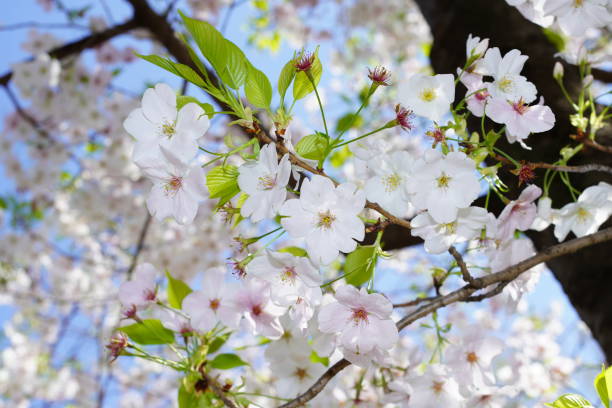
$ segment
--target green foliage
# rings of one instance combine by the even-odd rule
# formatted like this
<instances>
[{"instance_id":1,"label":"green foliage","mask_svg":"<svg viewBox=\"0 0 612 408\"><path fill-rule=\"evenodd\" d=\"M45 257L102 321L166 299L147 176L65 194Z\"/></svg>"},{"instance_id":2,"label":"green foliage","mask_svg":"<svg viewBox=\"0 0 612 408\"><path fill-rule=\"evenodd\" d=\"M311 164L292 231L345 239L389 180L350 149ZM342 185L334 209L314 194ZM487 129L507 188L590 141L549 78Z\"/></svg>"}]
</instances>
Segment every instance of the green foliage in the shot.
<instances>
[{"instance_id":1,"label":"green foliage","mask_svg":"<svg viewBox=\"0 0 612 408\"><path fill-rule=\"evenodd\" d=\"M223 370L248 365L248 363L244 362L238 355L229 353L223 353L225 354L220 354L216 356L213 360L209 362L210 367Z\"/></svg>"},{"instance_id":2,"label":"green foliage","mask_svg":"<svg viewBox=\"0 0 612 408\"><path fill-rule=\"evenodd\" d=\"M166 275L168 279L168 290L167 288L168 302L172 308L181 309L183 300L192 290L186 283L178 279L173 278L170 273L166 270Z\"/></svg>"},{"instance_id":3,"label":"green foliage","mask_svg":"<svg viewBox=\"0 0 612 408\"><path fill-rule=\"evenodd\" d=\"M220 75L228 65L229 53L232 51L228 51L229 48L223 35L210 24L206 22L190 18L179 12L187 29L192 36L198 47L204 56L211 64L215 70ZM234 55L233 59L237 58Z\"/></svg>"},{"instance_id":4,"label":"green foliage","mask_svg":"<svg viewBox=\"0 0 612 408\"><path fill-rule=\"evenodd\" d=\"M179 110L183 107L189 103L194 103L200 106L204 111L210 120L214 115L214 109L212 105L208 103L204 103L200 102L197 98L190 96L186 96L178 95L177 98L177 109Z\"/></svg>"},{"instance_id":5,"label":"green foliage","mask_svg":"<svg viewBox=\"0 0 612 408\"><path fill-rule=\"evenodd\" d=\"M602 402L606 408L610 408L610 402L612 395L612 367L608 367L608 369L602 369L602 373L598 374L594 381L594 386Z\"/></svg>"},{"instance_id":6,"label":"green foliage","mask_svg":"<svg viewBox=\"0 0 612 408\"><path fill-rule=\"evenodd\" d=\"M322 364L327 367L328 365L329 367L329 358L327 357L321 357L314 351L313 350L310 356L310 361L314 363L318 363Z\"/></svg>"},{"instance_id":7,"label":"green foliage","mask_svg":"<svg viewBox=\"0 0 612 408\"><path fill-rule=\"evenodd\" d=\"M167 329L161 324L160 320L154 319L145 319L140 322L119 328L119 330L127 335L133 342L143 345L147 345L170 344L174 342L174 334L171 330Z\"/></svg>"},{"instance_id":8,"label":"green foliage","mask_svg":"<svg viewBox=\"0 0 612 408\"><path fill-rule=\"evenodd\" d=\"M295 63L294 59L293 59L286 63L281 72L278 79L277 86L279 94L281 98L281 102L284 101L285 95L287 90L293 81L295 77L296 71L294 64Z\"/></svg>"},{"instance_id":9,"label":"green foliage","mask_svg":"<svg viewBox=\"0 0 612 408\"><path fill-rule=\"evenodd\" d=\"M164 69L169 72L182 78L200 87L204 87L206 85L203 79L190 67L186 65L180 63L176 63L168 59L155 55L147 55L135 54L139 57Z\"/></svg>"},{"instance_id":10,"label":"green foliage","mask_svg":"<svg viewBox=\"0 0 612 408\"><path fill-rule=\"evenodd\" d=\"M298 155L304 158L314 160L320 160L324 159L326 154L329 143L329 139L325 135L321 133L316 133L304 137L296 144L295 148Z\"/></svg>"},{"instance_id":11,"label":"green foliage","mask_svg":"<svg viewBox=\"0 0 612 408\"><path fill-rule=\"evenodd\" d=\"M310 75L315 85L318 85L322 75L322 65L318 55L318 46L315 52L313 64L308 73L302 71L296 72L293 87L293 96L295 100L300 100L314 91L313 85L308 77Z\"/></svg>"},{"instance_id":12,"label":"green foliage","mask_svg":"<svg viewBox=\"0 0 612 408\"><path fill-rule=\"evenodd\" d=\"M336 133L343 133L352 128L358 128L362 126L363 122L363 118L361 115L357 115L353 113L348 113L341 117L338 121L336 125Z\"/></svg>"},{"instance_id":13,"label":"green foliage","mask_svg":"<svg viewBox=\"0 0 612 408\"><path fill-rule=\"evenodd\" d=\"M247 98L252 105L259 108L269 109L272 99L272 88L269 80L265 74L261 71L250 65L247 81L246 79L245 92Z\"/></svg>"},{"instance_id":14,"label":"green foliage","mask_svg":"<svg viewBox=\"0 0 612 408\"><path fill-rule=\"evenodd\" d=\"M378 251L376 246L360 246L346 257L344 268L345 279L347 283L358 287L367 282L371 279L375 268L378 255Z\"/></svg>"},{"instance_id":15,"label":"green foliage","mask_svg":"<svg viewBox=\"0 0 612 408\"><path fill-rule=\"evenodd\" d=\"M227 57L223 67L222 67L220 72L217 68L216 70L219 76L222 81L231 88L237 90L244 84L249 73L250 64L244 54L240 49L240 48L230 41L224 38L224 46L226 51Z\"/></svg>"},{"instance_id":16,"label":"green foliage","mask_svg":"<svg viewBox=\"0 0 612 408\"><path fill-rule=\"evenodd\" d=\"M218 351L225 343L229 338L231 334L232 333L226 333L222 335L215 337L210 344L208 348L208 354L212 354Z\"/></svg>"},{"instance_id":17,"label":"green foliage","mask_svg":"<svg viewBox=\"0 0 612 408\"><path fill-rule=\"evenodd\" d=\"M553 44L557 50L557 51L562 52L566 47L567 38L558 32L547 28L543 28L543 32L549 41L549 42Z\"/></svg>"},{"instance_id":18,"label":"green foliage","mask_svg":"<svg viewBox=\"0 0 612 408\"><path fill-rule=\"evenodd\" d=\"M237 167L232 165L224 165L213 168L207 175L206 182L211 198L219 198L220 200L218 204L220 206L224 204L240 192L237 180L239 173Z\"/></svg>"},{"instance_id":19,"label":"green foliage","mask_svg":"<svg viewBox=\"0 0 612 408\"><path fill-rule=\"evenodd\" d=\"M590 402L583 397L577 394L564 394L551 404L547 403L545 405L550 407L559 408L594 408Z\"/></svg>"},{"instance_id":20,"label":"green foliage","mask_svg":"<svg viewBox=\"0 0 612 408\"><path fill-rule=\"evenodd\" d=\"M284 252L289 253L295 256L303 257L307 257L308 255L306 251L302 248L294 246L290 246L278 250L278 252Z\"/></svg>"}]
</instances>

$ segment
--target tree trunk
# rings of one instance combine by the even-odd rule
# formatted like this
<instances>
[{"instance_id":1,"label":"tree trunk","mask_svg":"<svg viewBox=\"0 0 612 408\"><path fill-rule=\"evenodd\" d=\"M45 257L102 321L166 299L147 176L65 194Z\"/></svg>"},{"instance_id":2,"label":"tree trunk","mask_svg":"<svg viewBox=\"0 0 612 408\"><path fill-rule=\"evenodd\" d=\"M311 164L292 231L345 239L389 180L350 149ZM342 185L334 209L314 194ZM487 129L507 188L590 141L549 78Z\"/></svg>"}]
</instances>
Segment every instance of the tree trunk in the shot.
<instances>
[{"instance_id":1,"label":"tree trunk","mask_svg":"<svg viewBox=\"0 0 612 408\"><path fill-rule=\"evenodd\" d=\"M503 142L501 148L516 158L532 161L545 161L551 163L558 159L560 149L567 145L577 145L569 136L577 130L571 126L568 119L571 109L552 76L556 50L543 33L542 28L528 21L514 8L507 5L505 1L475 0L416 0L431 29L434 41L431 53L431 63L437 73L453 73L465 63L465 42L469 34L483 38L490 38L490 47L499 47L503 54L514 48L529 56L523 73L535 86L556 115L556 125L550 132L530 135L526 143L534 149L530 151ZM605 243L553 261L547 265L552 271L583 321L587 324L603 351L608 362L612 364L612 297L609 292L612 285L612 244ZM571 180L575 187L581 190L600 181L612 182L610 176L599 173L571 174ZM593 150L583 150L571 164L589 163L612 164L612 155ZM566 187L558 179L550 194L556 209L573 200ZM537 248L541 249L556 243L551 227L540 233L529 233ZM575 67L565 64L565 84L571 94L576 94L580 81ZM513 188L512 197L517 197L517 179L506 166L499 175ZM600 143L611 145L610 136L601 135L597 137ZM497 214L502 206L498 199L492 208ZM539 171L535 183L540 184L544 173ZM391 245L397 248L402 244L394 240ZM460 91L457 95L458 100L464 95ZM473 129L480 124L469 124ZM406 241L414 240L404 235Z\"/></svg>"}]
</instances>

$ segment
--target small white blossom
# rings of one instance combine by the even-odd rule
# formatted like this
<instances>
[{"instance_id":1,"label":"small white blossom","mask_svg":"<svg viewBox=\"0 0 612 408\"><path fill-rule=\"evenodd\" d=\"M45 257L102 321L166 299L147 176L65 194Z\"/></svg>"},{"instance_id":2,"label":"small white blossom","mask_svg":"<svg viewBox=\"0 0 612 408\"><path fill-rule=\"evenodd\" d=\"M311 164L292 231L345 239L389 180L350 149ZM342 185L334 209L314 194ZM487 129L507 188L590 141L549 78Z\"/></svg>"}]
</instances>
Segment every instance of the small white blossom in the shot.
<instances>
[{"instance_id":1,"label":"small white blossom","mask_svg":"<svg viewBox=\"0 0 612 408\"><path fill-rule=\"evenodd\" d=\"M406 81L403 81L398 92L401 104L408 107L417 115L423 116L433 121L438 122L442 119L443 115L449 111L450 105L454 100L455 92L454 76L451 74L442 74L431 76L420 74L415 74Z\"/></svg>"},{"instance_id":2,"label":"small white blossom","mask_svg":"<svg viewBox=\"0 0 612 408\"><path fill-rule=\"evenodd\" d=\"M411 169L415 160L408 152L402 151L397 151L387 154L378 156L368 162L368 166L374 172L374 176L366 181L364 189L368 200L377 203L386 210L395 215L401 217L406 215L410 208L409 195L406 188L408 179L411 175Z\"/></svg>"}]
</instances>

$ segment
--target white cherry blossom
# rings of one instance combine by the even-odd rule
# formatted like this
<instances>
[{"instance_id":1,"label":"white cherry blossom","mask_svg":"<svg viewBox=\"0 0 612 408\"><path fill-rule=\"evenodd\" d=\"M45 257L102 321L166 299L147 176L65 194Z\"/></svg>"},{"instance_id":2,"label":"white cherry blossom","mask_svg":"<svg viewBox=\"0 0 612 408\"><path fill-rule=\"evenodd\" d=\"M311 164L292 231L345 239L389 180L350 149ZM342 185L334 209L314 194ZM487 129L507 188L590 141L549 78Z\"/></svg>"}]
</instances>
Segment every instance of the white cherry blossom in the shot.
<instances>
[{"instance_id":1,"label":"white cherry blossom","mask_svg":"<svg viewBox=\"0 0 612 408\"><path fill-rule=\"evenodd\" d=\"M537 92L536 87L523 76L520 73L528 57L521 54L519 50L512 50L502 57L498 47L488 49L484 57L482 65L486 75L492 76L494 80L488 88L491 96L515 102L522 100L526 103L530 103L536 99Z\"/></svg>"},{"instance_id":2,"label":"white cherry blossom","mask_svg":"<svg viewBox=\"0 0 612 408\"><path fill-rule=\"evenodd\" d=\"M565 33L571 36L583 35L587 29L592 28L604 27L612 22L612 17L609 10L609 2L606 0L545 0L543 8L544 14L557 17L558 24Z\"/></svg>"},{"instance_id":3,"label":"white cherry blossom","mask_svg":"<svg viewBox=\"0 0 612 408\"><path fill-rule=\"evenodd\" d=\"M415 160L407 151L397 151L389 154L381 155L376 157L369 162L368 166L374 172L374 176L366 181L364 189L366 197L369 201L375 202L388 211L397 216L401 217L406 215L410 208L409 195L407 191L407 181L411 174L412 166Z\"/></svg>"},{"instance_id":4,"label":"white cherry blossom","mask_svg":"<svg viewBox=\"0 0 612 408\"><path fill-rule=\"evenodd\" d=\"M401 104L408 107L417 115L423 116L433 121L438 122L442 119L443 115L449 111L450 105L454 100L455 94L454 76L451 74L442 74L431 76L420 74L415 74L407 80L402 82L398 91Z\"/></svg>"}]
</instances>

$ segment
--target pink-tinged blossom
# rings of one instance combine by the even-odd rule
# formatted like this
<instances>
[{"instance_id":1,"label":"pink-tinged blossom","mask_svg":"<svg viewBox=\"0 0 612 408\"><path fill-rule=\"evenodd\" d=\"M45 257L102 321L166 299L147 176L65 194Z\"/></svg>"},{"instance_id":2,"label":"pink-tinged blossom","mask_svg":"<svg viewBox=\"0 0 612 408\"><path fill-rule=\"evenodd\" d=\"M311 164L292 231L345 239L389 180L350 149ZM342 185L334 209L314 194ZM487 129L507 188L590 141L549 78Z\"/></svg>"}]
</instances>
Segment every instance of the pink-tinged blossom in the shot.
<instances>
[{"instance_id":1,"label":"pink-tinged blossom","mask_svg":"<svg viewBox=\"0 0 612 408\"><path fill-rule=\"evenodd\" d=\"M557 216L554 220L555 226L554 234L559 241L563 241L571 230L578 238L596 232L603 223L609 218L612 213L612 185L601 181L598 185L589 187L582 192L576 202L567 204L557 212Z\"/></svg>"},{"instance_id":2,"label":"pink-tinged blossom","mask_svg":"<svg viewBox=\"0 0 612 408\"><path fill-rule=\"evenodd\" d=\"M364 224L358 216L365 206L365 195L352 184L345 183L335 187L331 180L323 176L315 175L312 179L304 181L301 190L300 198L286 201L280 209L280 214L285 217L280 220L282 225L293 238L305 238L307 251L312 261L318 264L329 264L338 256L339 252L350 253L356 248L357 242L363 239L365 232Z\"/></svg>"},{"instance_id":3,"label":"pink-tinged blossom","mask_svg":"<svg viewBox=\"0 0 612 408\"><path fill-rule=\"evenodd\" d=\"M450 104L454 101L455 93L454 75L450 74L443 74L431 76L420 74L415 74L407 80L401 82L398 93L401 104L411 109L413 113L427 118L438 123L442 118L449 110Z\"/></svg>"},{"instance_id":4,"label":"pink-tinged blossom","mask_svg":"<svg viewBox=\"0 0 612 408\"><path fill-rule=\"evenodd\" d=\"M498 239L504 241L511 238L516 230L524 231L530 228L537 214L537 208L534 201L540 197L542 191L537 185L531 185L524 189L521 193L518 199L510 202L506 206L502 211L498 218Z\"/></svg>"},{"instance_id":5,"label":"pink-tinged blossom","mask_svg":"<svg viewBox=\"0 0 612 408\"><path fill-rule=\"evenodd\" d=\"M135 269L131 280L126 282L122 283L119 289L119 300L125 308L129 308L133 307L140 308L145 307L157 301L157 287L156 280L159 275L159 273L155 267L148 263L142 263Z\"/></svg>"},{"instance_id":6,"label":"pink-tinged blossom","mask_svg":"<svg viewBox=\"0 0 612 408\"><path fill-rule=\"evenodd\" d=\"M209 120L201 107L195 103L188 103L177 111L176 94L168 85L161 83L152 88L147 89L143 95L141 107L131 112L124 122L124 127L127 132L136 139L133 157L134 162L140 166L148 166L159 159L160 154L159 147L164 147L170 151L182 162L187 163L195 157L198 151L197 139L204 135L209 127Z\"/></svg>"},{"instance_id":7,"label":"pink-tinged blossom","mask_svg":"<svg viewBox=\"0 0 612 408\"><path fill-rule=\"evenodd\" d=\"M490 85L487 83L483 83L482 80L478 80L466 85L467 89L466 96L467 107L471 113L478 117L482 117L485 112L486 106L491 99L490 95L487 88Z\"/></svg>"},{"instance_id":8,"label":"pink-tinged blossom","mask_svg":"<svg viewBox=\"0 0 612 408\"><path fill-rule=\"evenodd\" d=\"M536 99L537 91L536 87L524 77L519 75L528 57L521 54L519 50L514 49L510 51L502 58L499 48L495 47L488 50L485 55L482 64L485 75L493 76L494 80L489 87L489 93L495 98L499 98L516 102L520 100L530 103Z\"/></svg>"},{"instance_id":9,"label":"pink-tinged blossom","mask_svg":"<svg viewBox=\"0 0 612 408\"><path fill-rule=\"evenodd\" d=\"M454 221L447 223L439 223L434 220L427 211L419 214L411 220L412 229L411 233L424 239L426 252L437 254L447 251L451 245L468 241L479 236L481 231L485 226L489 219L488 213L486 209L478 207L469 207L467 208L458 210L457 217Z\"/></svg>"},{"instance_id":10,"label":"pink-tinged blossom","mask_svg":"<svg viewBox=\"0 0 612 408\"><path fill-rule=\"evenodd\" d=\"M522 99L514 102L498 98L493 98L486 104L486 115L495 122L506 125L506 135L509 143L513 143L517 141L525 148L523 140L527 138L531 133L538 133L551 130L555 123L555 115L547 105L537 104L529 106Z\"/></svg>"},{"instance_id":11,"label":"pink-tinged blossom","mask_svg":"<svg viewBox=\"0 0 612 408\"><path fill-rule=\"evenodd\" d=\"M459 342L451 344L445 351L445 362L450 368L458 382L462 387L464 395L471 393L466 389L475 390L481 389L493 384L494 380L491 369L491 363L493 359L503 351L503 342L497 338L486 336L480 328L473 328L471 332L467 335L462 337Z\"/></svg>"},{"instance_id":12,"label":"pink-tinged blossom","mask_svg":"<svg viewBox=\"0 0 612 408\"><path fill-rule=\"evenodd\" d=\"M464 399L459 391L459 387L455 379L450 374L449 367L438 364L429 364L423 375L411 378L409 382L412 387L416 391L410 396L409 408L464 408Z\"/></svg>"},{"instance_id":13,"label":"pink-tinged blossom","mask_svg":"<svg viewBox=\"0 0 612 408\"><path fill-rule=\"evenodd\" d=\"M279 317L284 314L286 309L274 305L270 300L270 283L254 278L245 281L243 286L236 291L235 298L235 305L237 309L244 317L244 321L249 330L256 334L272 339L279 339L283 333L283 329L279 321Z\"/></svg>"},{"instance_id":14,"label":"pink-tinged blossom","mask_svg":"<svg viewBox=\"0 0 612 408\"><path fill-rule=\"evenodd\" d=\"M188 318L174 311L166 309L156 309L156 315L159 319L164 327L182 335L186 335L191 334L194 330Z\"/></svg>"},{"instance_id":15,"label":"pink-tinged blossom","mask_svg":"<svg viewBox=\"0 0 612 408\"><path fill-rule=\"evenodd\" d=\"M145 175L152 180L153 185L146 202L149 211L157 220L162 220L168 217L173 217L179 224L188 224L193 221L198 211L199 203L206 198L205 179L204 170L197 164L189 165L184 163L171 152L161 147L162 157L155 163L151 163L143 169Z\"/></svg>"},{"instance_id":16,"label":"pink-tinged blossom","mask_svg":"<svg viewBox=\"0 0 612 408\"><path fill-rule=\"evenodd\" d=\"M380 351L386 351L393 347L398 339L398 330L390 315L393 309L390 301L382 295L375 293L369 295L364 287L360 290L351 285L343 285L336 290L335 297L336 301L323 306L320 310L318 318L320 330L325 333L338 333L340 337L340 342L343 347L352 352L361 355L366 355L376 349Z\"/></svg>"},{"instance_id":17,"label":"pink-tinged blossom","mask_svg":"<svg viewBox=\"0 0 612 408\"><path fill-rule=\"evenodd\" d=\"M235 289L231 287L225 281L225 272L221 269L214 268L205 271L201 290L195 291L186 296L182 304L182 310L190 316L191 326L196 330L202 333L210 331L219 323L234 329L238 328L240 317L240 313L234 305L233 296Z\"/></svg>"},{"instance_id":18,"label":"pink-tinged blossom","mask_svg":"<svg viewBox=\"0 0 612 408\"><path fill-rule=\"evenodd\" d=\"M428 210L429 214L437 223L449 223L455 220L459 209L468 207L478 196L481 187L476 174L476 163L462 152L451 152L446 155L437 150L430 149L425 154L424 158L417 161L413 169L413 176L408 180L407 189L412 194L411 201L417 210Z\"/></svg>"},{"instance_id":19,"label":"pink-tinged blossom","mask_svg":"<svg viewBox=\"0 0 612 408\"><path fill-rule=\"evenodd\" d=\"M246 199L241 208L241 215L244 217L251 217L252 221L258 222L266 218L271 218L275 216L286 198L287 192L286 188L291 172L291 165L289 161L289 157L286 153L279 163L277 157L276 147L274 143L270 143L262 148L260 152L259 160L244 163L239 169L238 183L239 189L250 196Z\"/></svg>"}]
</instances>

